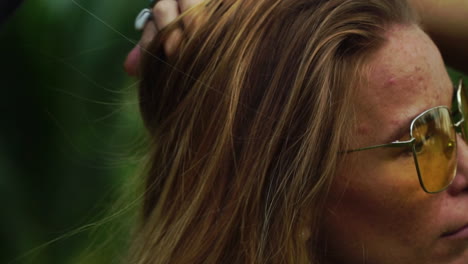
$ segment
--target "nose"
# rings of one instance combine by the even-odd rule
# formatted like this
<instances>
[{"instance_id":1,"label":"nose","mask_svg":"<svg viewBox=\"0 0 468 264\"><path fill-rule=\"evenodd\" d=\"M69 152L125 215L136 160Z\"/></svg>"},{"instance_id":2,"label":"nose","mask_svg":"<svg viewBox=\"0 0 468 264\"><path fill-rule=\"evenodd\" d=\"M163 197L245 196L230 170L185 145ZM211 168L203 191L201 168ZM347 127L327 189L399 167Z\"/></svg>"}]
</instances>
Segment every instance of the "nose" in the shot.
<instances>
[{"instance_id":1,"label":"nose","mask_svg":"<svg viewBox=\"0 0 468 264\"><path fill-rule=\"evenodd\" d=\"M452 195L458 195L462 193L468 193L468 145L466 141L462 137L458 135L457 138L457 170L456 175L452 183L448 189L448 192Z\"/></svg>"}]
</instances>

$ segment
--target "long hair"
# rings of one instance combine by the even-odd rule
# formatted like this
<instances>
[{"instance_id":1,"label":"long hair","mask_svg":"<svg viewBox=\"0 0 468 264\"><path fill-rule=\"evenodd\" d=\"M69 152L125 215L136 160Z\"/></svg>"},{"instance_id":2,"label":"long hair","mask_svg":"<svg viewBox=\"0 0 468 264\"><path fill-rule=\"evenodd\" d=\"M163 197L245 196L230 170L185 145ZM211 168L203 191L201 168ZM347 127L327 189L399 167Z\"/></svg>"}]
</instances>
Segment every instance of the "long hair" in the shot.
<instances>
[{"instance_id":1,"label":"long hair","mask_svg":"<svg viewBox=\"0 0 468 264\"><path fill-rule=\"evenodd\" d=\"M203 18L202 25L188 29L175 57L161 60L163 56L161 45L170 32L179 22L160 33L143 62L140 95L141 112L151 139L151 153L145 181L145 195L142 217L131 252L131 263L319 263L321 247L320 230L324 201L340 160L340 153L347 144L353 125L353 92L358 85L363 85L366 59L385 42L385 31L391 24L410 24L414 22L413 14L404 0L213 0L204 2L188 12L190 16Z\"/></svg>"}]
</instances>

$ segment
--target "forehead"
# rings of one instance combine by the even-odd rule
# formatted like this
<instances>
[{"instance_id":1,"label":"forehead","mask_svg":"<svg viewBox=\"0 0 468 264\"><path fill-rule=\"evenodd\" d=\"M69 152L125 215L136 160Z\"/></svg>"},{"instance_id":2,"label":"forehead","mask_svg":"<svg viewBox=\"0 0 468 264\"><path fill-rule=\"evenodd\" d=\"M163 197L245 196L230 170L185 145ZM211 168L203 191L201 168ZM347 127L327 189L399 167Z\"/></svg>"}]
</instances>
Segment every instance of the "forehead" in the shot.
<instances>
[{"instance_id":1,"label":"forehead","mask_svg":"<svg viewBox=\"0 0 468 264\"><path fill-rule=\"evenodd\" d=\"M389 133L399 127L407 124L408 132L410 120L425 110L438 105L450 105L452 86L440 54L437 48L428 36L416 26L393 26L386 33L386 44L371 56L368 65L366 80L366 84L358 88L356 102L356 112L358 123L358 133L381 141L376 134L376 130L383 130ZM377 133L383 137L385 133Z\"/></svg>"}]
</instances>

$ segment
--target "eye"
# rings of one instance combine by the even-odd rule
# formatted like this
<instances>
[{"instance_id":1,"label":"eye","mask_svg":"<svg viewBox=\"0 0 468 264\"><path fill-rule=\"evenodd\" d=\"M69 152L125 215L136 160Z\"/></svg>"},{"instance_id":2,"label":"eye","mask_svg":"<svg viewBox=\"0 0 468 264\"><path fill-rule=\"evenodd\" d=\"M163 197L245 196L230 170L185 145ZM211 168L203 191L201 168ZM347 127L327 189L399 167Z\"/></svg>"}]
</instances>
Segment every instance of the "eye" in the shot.
<instances>
[{"instance_id":1,"label":"eye","mask_svg":"<svg viewBox=\"0 0 468 264\"><path fill-rule=\"evenodd\" d=\"M418 153L418 155L423 153L424 147L424 142L427 140L416 140L414 144L414 149L416 153L417 155Z\"/></svg>"},{"instance_id":2,"label":"eye","mask_svg":"<svg viewBox=\"0 0 468 264\"><path fill-rule=\"evenodd\" d=\"M414 142L414 147L416 154L423 154L426 148L425 146L433 139L434 139L434 135L432 132L428 131L426 133L422 135L422 137L416 139L415 144Z\"/></svg>"}]
</instances>

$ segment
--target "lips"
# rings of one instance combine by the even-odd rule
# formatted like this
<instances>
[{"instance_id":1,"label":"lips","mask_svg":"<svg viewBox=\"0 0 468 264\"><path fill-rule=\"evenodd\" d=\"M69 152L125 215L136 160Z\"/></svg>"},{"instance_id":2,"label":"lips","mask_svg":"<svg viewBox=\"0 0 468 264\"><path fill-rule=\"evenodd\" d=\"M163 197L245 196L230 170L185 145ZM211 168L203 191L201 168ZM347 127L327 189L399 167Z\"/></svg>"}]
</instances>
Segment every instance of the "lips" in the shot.
<instances>
[{"instance_id":1,"label":"lips","mask_svg":"<svg viewBox=\"0 0 468 264\"><path fill-rule=\"evenodd\" d=\"M468 239L468 224L465 225L457 228L456 228L450 231L444 232L442 235L443 238L455 238L453 239L462 238Z\"/></svg>"}]
</instances>

